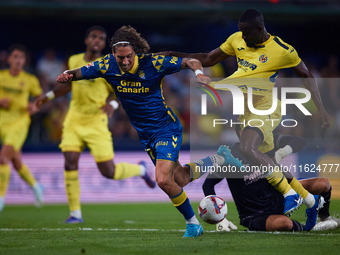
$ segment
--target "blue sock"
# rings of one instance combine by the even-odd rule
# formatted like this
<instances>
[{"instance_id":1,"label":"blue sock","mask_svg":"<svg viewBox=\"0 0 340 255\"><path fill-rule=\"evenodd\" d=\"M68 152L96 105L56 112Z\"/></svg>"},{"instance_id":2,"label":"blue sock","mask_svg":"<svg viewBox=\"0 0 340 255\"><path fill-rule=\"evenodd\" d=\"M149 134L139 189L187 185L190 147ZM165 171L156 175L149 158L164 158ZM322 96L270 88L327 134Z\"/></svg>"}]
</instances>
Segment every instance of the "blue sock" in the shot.
<instances>
[{"instance_id":1,"label":"blue sock","mask_svg":"<svg viewBox=\"0 0 340 255\"><path fill-rule=\"evenodd\" d=\"M184 190L182 189L180 193L178 195L171 197L170 198L173 204L184 217L187 220L191 218L195 215L189 200Z\"/></svg>"}]
</instances>

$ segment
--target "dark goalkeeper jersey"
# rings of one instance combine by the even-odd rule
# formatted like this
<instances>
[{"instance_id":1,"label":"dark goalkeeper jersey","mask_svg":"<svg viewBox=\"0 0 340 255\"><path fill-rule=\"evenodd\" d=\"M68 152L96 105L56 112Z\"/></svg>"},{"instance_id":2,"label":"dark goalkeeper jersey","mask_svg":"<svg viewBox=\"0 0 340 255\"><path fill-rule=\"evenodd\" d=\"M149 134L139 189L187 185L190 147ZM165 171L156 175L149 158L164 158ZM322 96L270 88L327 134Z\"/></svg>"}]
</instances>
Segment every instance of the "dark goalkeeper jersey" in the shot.
<instances>
[{"instance_id":1,"label":"dark goalkeeper jersey","mask_svg":"<svg viewBox=\"0 0 340 255\"><path fill-rule=\"evenodd\" d=\"M281 193L279 192L269 184L266 178L258 170L254 172L243 172L243 179L239 178L227 178L227 181L234 200L241 220L244 218L255 216L256 214L264 212L270 214L282 214L284 209L283 204L284 199ZM233 156L241 160L244 165L249 165L250 162L241 155L239 151L239 142L231 147L231 152Z\"/></svg>"},{"instance_id":2,"label":"dark goalkeeper jersey","mask_svg":"<svg viewBox=\"0 0 340 255\"><path fill-rule=\"evenodd\" d=\"M227 172L227 175L222 176L227 178L228 185L237 208L241 224L243 219L251 218L259 214L267 213L270 214L282 214L284 209L283 204L284 199L281 193L271 186L261 172L257 169L251 171L246 167L247 171L234 173ZM214 186L224 179L220 175L212 172L205 181L203 185L203 189L205 196L210 195L215 195ZM245 166L250 166L254 165L239 153L239 143L235 143L231 148L231 152L234 157L240 159Z\"/></svg>"}]
</instances>

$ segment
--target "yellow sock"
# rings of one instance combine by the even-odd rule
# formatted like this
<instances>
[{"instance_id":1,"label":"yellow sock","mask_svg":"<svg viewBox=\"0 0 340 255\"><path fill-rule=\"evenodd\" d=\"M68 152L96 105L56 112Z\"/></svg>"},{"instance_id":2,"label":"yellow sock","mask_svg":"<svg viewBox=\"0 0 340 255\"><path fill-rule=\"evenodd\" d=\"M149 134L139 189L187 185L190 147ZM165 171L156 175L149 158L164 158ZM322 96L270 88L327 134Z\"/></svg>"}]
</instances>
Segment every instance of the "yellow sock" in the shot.
<instances>
[{"instance_id":1,"label":"yellow sock","mask_svg":"<svg viewBox=\"0 0 340 255\"><path fill-rule=\"evenodd\" d=\"M187 220L192 219L193 216L195 216L192 207L188 198L185 191L182 189L180 193L178 195L171 197L170 198L172 202L174 205L184 217ZM196 220L197 222L197 219ZM197 223L198 225L198 222Z\"/></svg>"},{"instance_id":2,"label":"yellow sock","mask_svg":"<svg viewBox=\"0 0 340 255\"><path fill-rule=\"evenodd\" d=\"M113 180L114 179L119 180L124 179L135 176L140 176L141 172L140 166L136 164L124 163L119 163L115 165L115 171Z\"/></svg>"},{"instance_id":3,"label":"yellow sock","mask_svg":"<svg viewBox=\"0 0 340 255\"><path fill-rule=\"evenodd\" d=\"M290 183L289 183L292 188L304 199L306 199L306 197L307 197L309 193L295 177L294 177Z\"/></svg>"},{"instance_id":4,"label":"yellow sock","mask_svg":"<svg viewBox=\"0 0 340 255\"><path fill-rule=\"evenodd\" d=\"M9 164L1 164L0 167L0 197L5 197L7 190L10 179L11 171Z\"/></svg>"},{"instance_id":5,"label":"yellow sock","mask_svg":"<svg viewBox=\"0 0 340 255\"><path fill-rule=\"evenodd\" d=\"M289 185L287 180L280 170L279 172L279 170L278 167L275 167L274 171L265 175L266 178L271 185L282 194L284 195L285 194L291 190L291 186Z\"/></svg>"},{"instance_id":6,"label":"yellow sock","mask_svg":"<svg viewBox=\"0 0 340 255\"><path fill-rule=\"evenodd\" d=\"M189 162L191 163L187 163L186 166L188 166L190 169L190 173L191 181L193 181L201 177L204 173L201 173L200 170L201 168L194 162Z\"/></svg>"},{"instance_id":7,"label":"yellow sock","mask_svg":"<svg viewBox=\"0 0 340 255\"><path fill-rule=\"evenodd\" d=\"M70 211L80 210L81 209L80 202L80 186L78 176L78 170L66 171L65 169L64 173L65 183L65 187L69 205Z\"/></svg>"},{"instance_id":8,"label":"yellow sock","mask_svg":"<svg viewBox=\"0 0 340 255\"><path fill-rule=\"evenodd\" d=\"M20 175L32 188L37 181L36 180L27 166L28 165L23 164L22 165L21 169L18 170L19 175Z\"/></svg>"}]
</instances>

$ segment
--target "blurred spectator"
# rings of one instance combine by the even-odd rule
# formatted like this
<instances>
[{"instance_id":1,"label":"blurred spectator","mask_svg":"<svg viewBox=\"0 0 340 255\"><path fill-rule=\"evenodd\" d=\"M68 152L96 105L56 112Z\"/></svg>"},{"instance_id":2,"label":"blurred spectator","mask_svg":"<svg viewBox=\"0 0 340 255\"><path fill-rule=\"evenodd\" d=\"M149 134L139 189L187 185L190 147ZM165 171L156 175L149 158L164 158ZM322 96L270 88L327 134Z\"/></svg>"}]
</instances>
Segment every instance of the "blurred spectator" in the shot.
<instances>
[{"instance_id":1,"label":"blurred spectator","mask_svg":"<svg viewBox=\"0 0 340 255\"><path fill-rule=\"evenodd\" d=\"M327 64L323 67L321 69L320 73L322 77L327 78L339 78L340 76L339 70L338 67L338 57L335 55L329 56Z\"/></svg>"},{"instance_id":2,"label":"blurred spectator","mask_svg":"<svg viewBox=\"0 0 340 255\"><path fill-rule=\"evenodd\" d=\"M37 62L37 72L42 85L43 89L45 92L52 89L56 83L56 77L61 73L66 70L66 66L65 66L64 62L57 58L55 50L53 48L49 48L45 50L44 54Z\"/></svg>"},{"instance_id":3,"label":"blurred spectator","mask_svg":"<svg viewBox=\"0 0 340 255\"><path fill-rule=\"evenodd\" d=\"M335 137L339 137L340 135L340 78L340 73L338 64L339 62L338 56L333 55L328 58L326 65L321 68L320 72L322 79L322 93L326 102L325 107L330 113L333 117L332 119L333 121L331 128L328 132L328 136ZM339 144L340 146L340 141Z\"/></svg>"},{"instance_id":4,"label":"blurred spectator","mask_svg":"<svg viewBox=\"0 0 340 255\"><path fill-rule=\"evenodd\" d=\"M2 69L6 69L8 67L7 58L8 57L7 52L6 50L1 50L0 53L0 70Z\"/></svg>"}]
</instances>

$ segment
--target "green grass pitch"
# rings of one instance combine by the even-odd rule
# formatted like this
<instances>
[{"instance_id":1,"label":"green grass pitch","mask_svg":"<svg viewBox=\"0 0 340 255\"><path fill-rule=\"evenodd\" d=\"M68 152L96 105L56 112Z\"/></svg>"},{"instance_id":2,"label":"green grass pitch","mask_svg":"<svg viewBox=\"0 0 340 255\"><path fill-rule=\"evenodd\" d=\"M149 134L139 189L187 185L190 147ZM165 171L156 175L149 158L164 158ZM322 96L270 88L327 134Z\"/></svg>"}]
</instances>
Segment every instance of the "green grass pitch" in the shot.
<instances>
[{"instance_id":1,"label":"green grass pitch","mask_svg":"<svg viewBox=\"0 0 340 255\"><path fill-rule=\"evenodd\" d=\"M116 204L84 204L82 208L84 223L71 225L62 222L68 217L68 205L47 205L39 209L32 206L7 206L0 214L0 254L32 254L36 255L69 254L159 254L163 255L172 254L270 254L339 254L340 246L340 228L335 230L320 232L285 232L281 233L277 232L248 232L244 227L240 226L235 206L232 202L228 202L228 214L227 218L237 225L239 230L228 233L215 232L215 225L210 225L203 222L204 234L196 238L183 238L185 223L181 216L170 202L166 203ZM303 207L291 217L301 222L305 222L305 211ZM335 212L340 212L340 200L331 201L330 211L332 216ZM192 203L196 214L198 203Z\"/></svg>"}]
</instances>

